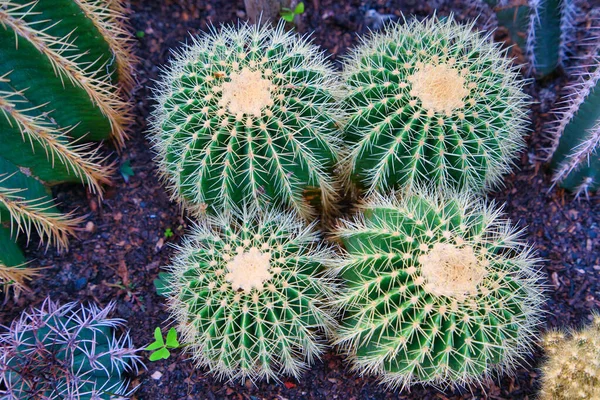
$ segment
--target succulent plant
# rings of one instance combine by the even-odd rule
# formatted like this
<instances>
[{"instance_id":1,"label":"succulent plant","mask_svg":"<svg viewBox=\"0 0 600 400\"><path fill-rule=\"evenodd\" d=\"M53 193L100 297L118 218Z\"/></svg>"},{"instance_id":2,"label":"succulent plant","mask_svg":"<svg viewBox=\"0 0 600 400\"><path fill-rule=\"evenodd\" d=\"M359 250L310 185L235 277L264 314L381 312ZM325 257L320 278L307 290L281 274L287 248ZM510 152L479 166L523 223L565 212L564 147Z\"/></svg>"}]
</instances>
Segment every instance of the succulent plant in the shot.
<instances>
[{"instance_id":1,"label":"succulent plant","mask_svg":"<svg viewBox=\"0 0 600 400\"><path fill-rule=\"evenodd\" d=\"M246 211L236 217L232 214L226 213L203 220L179 248L169 269L168 287L169 308L182 339L199 367L207 366L216 376L232 379L276 379L281 374L290 374L298 377L302 370L323 352L324 344L319 339L322 333L329 333L336 323L328 308L336 289L328 273L335 257L332 249L319 242L317 233L294 213Z\"/></svg>"},{"instance_id":2,"label":"succulent plant","mask_svg":"<svg viewBox=\"0 0 600 400\"><path fill-rule=\"evenodd\" d=\"M580 330L574 330L569 333L556 330L546 333L543 340L543 344L548 356L542 367L542 385L539 400L588 400L600 398L600 315L594 313L592 325Z\"/></svg>"},{"instance_id":3,"label":"succulent plant","mask_svg":"<svg viewBox=\"0 0 600 400\"><path fill-rule=\"evenodd\" d=\"M569 51L568 46L575 38L574 31L574 17L576 7L573 0L530 0L529 5L531 9L526 46L529 60L534 74L541 78L548 75L564 62Z\"/></svg>"},{"instance_id":4,"label":"succulent plant","mask_svg":"<svg viewBox=\"0 0 600 400\"><path fill-rule=\"evenodd\" d=\"M355 370L361 373L377 374L390 387L406 387L414 383L423 383L445 386L476 382L498 370L511 371L528 352L535 339L535 327L540 321L542 296L539 275L531 249L520 241L518 232L503 219L499 210L468 194L421 192L409 193L400 199L375 195L360 206L360 212L355 219L342 221L335 234L344 244L346 251L342 258L340 270L346 289L337 302L343 313L336 341L347 353Z\"/></svg>"},{"instance_id":5,"label":"succulent plant","mask_svg":"<svg viewBox=\"0 0 600 400\"><path fill-rule=\"evenodd\" d=\"M228 26L196 38L177 54L157 90L158 106L154 113L152 135L158 162L174 196L193 210L213 212L253 204L291 207L307 218L315 212L311 205L320 202L325 212L334 206L335 182L332 176L340 151L338 120L341 115L337 101L340 84L336 73L317 48L295 34L284 31L282 23L275 28L243 24L237 27Z\"/></svg>"},{"instance_id":6,"label":"succulent plant","mask_svg":"<svg viewBox=\"0 0 600 400\"><path fill-rule=\"evenodd\" d=\"M350 118L344 128L345 139L351 144L351 150L345 170L347 175L369 193L408 188L423 184L480 190L490 188L498 184L502 174L509 171L513 160L523 145L523 136L526 129L526 113L527 97L522 90L523 83L518 77L518 72L498 46L480 34L472 31L472 25L460 26L449 17L445 22L434 17L421 22L414 19L404 24L390 24L385 32L372 35L361 44L345 62L344 77L350 92L344 101Z\"/></svg>"},{"instance_id":7,"label":"succulent plant","mask_svg":"<svg viewBox=\"0 0 600 400\"><path fill-rule=\"evenodd\" d=\"M548 128L548 132L552 139L552 143L547 151L551 160L551 165L555 170L553 183L574 192L578 196L597 190L600 186L600 68L599 59L595 59L595 67L587 71L582 71L578 80L567 87L565 99L555 111L557 117Z\"/></svg>"},{"instance_id":8,"label":"succulent plant","mask_svg":"<svg viewBox=\"0 0 600 400\"><path fill-rule=\"evenodd\" d=\"M60 0L52 1L0 0L0 130L2 137L0 144L0 223L2 229L10 228L10 235L2 234L0 239L3 246L11 247L18 234L24 232L28 235L35 229L43 240L63 248L67 246L67 237L79 221L70 214L63 214L55 207L49 186L65 182L77 182L85 184L94 192L101 193L101 186L108 181L112 168L103 166L99 149L89 142L113 137L117 143L122 144L125 138L125 127L130 122L129 105L123 98L125 90L133 84L131 47L124 25L123 7L120 0ZM15 271L15 257L6 257L3 251L0 255L0 264Z\"/></svg>"},{"instance_id":9,"label":"succulent plant","mask_svg":"<svg viewBox=\"0 0 600 400\"><path fill-rule=\"evenodd\" d=\"M77 399L86 400L112 399L114 395L126 394L129 383L124 374L137 370L142 364L128 334L117 336L115 330L123 325L123 321L119 319L107 318L113 307L112 303L103 310L94 305L78 307L74 302L61 306L47 299L40 308L22 313L21 317L13 322L6 333L0 334L0 397L11 399Z\"/></svg>"}]
</instances>

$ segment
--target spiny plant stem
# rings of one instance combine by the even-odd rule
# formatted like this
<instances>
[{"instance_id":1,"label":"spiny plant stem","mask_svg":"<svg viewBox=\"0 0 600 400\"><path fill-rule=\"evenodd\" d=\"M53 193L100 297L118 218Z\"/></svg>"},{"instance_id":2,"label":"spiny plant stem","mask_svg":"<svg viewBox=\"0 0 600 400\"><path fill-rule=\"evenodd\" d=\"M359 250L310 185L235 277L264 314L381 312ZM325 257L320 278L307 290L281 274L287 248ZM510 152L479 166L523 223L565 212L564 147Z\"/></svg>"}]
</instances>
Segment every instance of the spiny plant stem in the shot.
<instances>
[{"instance_id":1,"label":"spiny plant stem","mask_svg":"<svg viewBox=\"0 0 600 400\"><path fill-rule=\"evenodd\" d=\"M553 143L547 151L551 160L551 164L555 171L553 183L572 191L579 197L582 193L586 195L600 187L600 137L600 65L597 58L591 71L584 70L580 73L577 81L567 87L565 99L554 111L556 118L547 128L547 132Z\"/></svg>"}]
</instances>

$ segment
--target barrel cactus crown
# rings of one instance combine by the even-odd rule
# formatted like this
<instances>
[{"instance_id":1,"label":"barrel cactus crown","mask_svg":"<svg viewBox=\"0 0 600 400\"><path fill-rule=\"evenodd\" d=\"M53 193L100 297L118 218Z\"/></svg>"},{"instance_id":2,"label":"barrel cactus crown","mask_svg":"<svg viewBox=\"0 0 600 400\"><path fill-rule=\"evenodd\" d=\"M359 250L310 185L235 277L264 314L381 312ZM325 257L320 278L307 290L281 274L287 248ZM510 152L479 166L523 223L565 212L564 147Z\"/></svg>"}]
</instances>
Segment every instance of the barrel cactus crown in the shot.
<instances>
[{"instance_id":1,"label":"barrel cactus crown","mask_svg":"<svg viewBox=\"0 0 600 400\"><path fill-rule=\"evenodd\" d=\"M74 302L60 306L47 299L40 309L34 309L29 312L24 312L21 317L13 322L6 333L0 335L0 397L11 399L74 399L89 400L112 399L116 395L127 393L129 382L125 376L126 372L137 371L141 363L128 335L117 336L115 330L123 325L123 320L108 318L113 306L101 309L93 305L88 307L78 307Z\"/></svg>"},{"instance_id":2,"label":"barrel cactus crown","mask_svg":"<svg viewBox=\"0 0 600 400\"><path fill-rule=\"evenodd\" d=\"M600 315L594 314L592 325L581 330L568 333L557 331L548 332L544 337L543 345L549 357L542 366L542 385L540 395L540 400L584 400L600 398Z\"/></svg>"},{"instance_id":3,"label":"barrel cactus crown","mask_svg":"<svg viewBox=\"0 0 600 400\"><path fill-rule=\"evenodd\" d=\"M542 295L531 249L519 241L518 232L503 220L499 211L468 195L419 193L409 194L401 200L391 197L373 197L361 206L361 211L353 221L343 221L336 232L347 250L340 268L347 289L338 302L344 313L336 342L347 352L357 372L380 375L382 381L394 388L419 383L438 385L460 385L478 381L496 370L511 370L527 353L533 342L534 329L540 319Z\"/></svg>"},{"instance_id":4,"label":"barrel cactus crown","mask_svg":"<svg viewBox=\"0 0 600 400\"><path fill-rule=\"evenodd\" d=\"M524 144L527 97L522 90L523 83L518 77L518 72L502 50L487 37L472 31L474 25L460 26L450 18L445 21L431 18L422 22L415 20L401 24L390 24L384 32L374 34L360 45L345 62L344 78L349 90L344 102L349 118L344 130L345 138L352 146L345 170L348 177L368 192L402 189L424 184L478 190L490 188L498 184L502 175L510 170L512 161Z\"/></svg>"},{"instance_id":5,"label":"barrel cactus crown","mask_svg":"<svg viewBox=\"0 0 600 400\"><path fill-rule=\"evenodd\" d=\"M226 214L209 218L195 229L190 238L179 248L171 267L168 282L170 308L182 336L198 365L207 367L218 376L233 379L275 379L282 373L297 376L316 357L322 353L324 346L319 339L320 333L330 333L335 323L328 306L336 288L327 274L335 256L332 249L318 243L318 234L293 214L275 212L261 213L249 210L236 218Z\"/></svg>"},{"instance_id":6,"label":"barrel cactus crown","mask_svg":"<svg viewBox=\"0 0 600 400\"><path fill-rule=\"evenodd\" d=\"M332 207L335 196L333 170L338 160L340 148L337 120L341 117L337 100L340 85L336 73L317 48L295 34L284 31L283 26L261 28L245 24L237 27L228 26L196 38L176 56L158 88L158 105L153 117L153 137L159 164L176 198L181 200L192 209L214 211L255 203L261 204L272 203L294 209L305 217L312 214L311 199L319 198L325 211Z\"/></svg>"}]
</instances>

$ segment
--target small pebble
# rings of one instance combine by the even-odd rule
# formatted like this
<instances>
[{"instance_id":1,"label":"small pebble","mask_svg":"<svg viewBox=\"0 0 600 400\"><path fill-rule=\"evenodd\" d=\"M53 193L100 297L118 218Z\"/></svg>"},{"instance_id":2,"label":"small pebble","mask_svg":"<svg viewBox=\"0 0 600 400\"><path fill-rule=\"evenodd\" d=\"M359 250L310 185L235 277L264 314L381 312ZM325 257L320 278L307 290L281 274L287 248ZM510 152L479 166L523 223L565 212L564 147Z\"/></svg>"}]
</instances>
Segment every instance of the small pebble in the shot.
<instances>
[{"instance_id":1,"label":"small pebble","mask_svg":"<svg viewBox=\"0 0 600 400\"><path fill-rule=\"evenodd\" d=\"M155 371L151 376L152 379L157 380L161 379L161 378L163 374L159 371Z\"/></svg>"},{"instance_id":2,"label":"small pebble","mask_svg":"<svg viewBox=\"0 0 600 400\"><path fill-rule=\"evenodd\" d=\"M88 221L85 227L85 231L88 232L92 233L96 231L96 227L94 223L92 221Z\"/></svg>"}]
</instances>

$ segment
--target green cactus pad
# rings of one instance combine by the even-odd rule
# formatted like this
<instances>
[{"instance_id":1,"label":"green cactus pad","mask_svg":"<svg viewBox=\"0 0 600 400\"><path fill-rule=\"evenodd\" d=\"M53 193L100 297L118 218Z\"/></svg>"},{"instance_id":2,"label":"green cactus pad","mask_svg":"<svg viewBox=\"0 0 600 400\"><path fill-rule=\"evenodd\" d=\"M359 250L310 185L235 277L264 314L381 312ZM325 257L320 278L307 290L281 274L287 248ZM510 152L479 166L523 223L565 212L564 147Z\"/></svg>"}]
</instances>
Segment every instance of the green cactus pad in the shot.
<instances>
[{"instance_id":1,"label":"green cactus pad","mask_svg":"<svg viewBox=\"0 0 600 400\"><path fill-rule=\"evenodd\" d=\"M344 102L350 118L344 128L345 139L351 144L351 153L345 169L350 179L369 192L408 188L426 183L455 188L485 189L497 186L503 173L509 172L513 160L524 145L523 136L527 128L526 107L528 99L522 90L523 82L518 77L518 71L505 56L503 51L487 37L472 31L474 25L460 26L450 18L445 21L431 18L421 22L413 20L404 24L390 24L384 32L375 34L360 45L345 62L344 77L350 92Z\"/></svg>"},{"instance_id":2,"label":"green cactus pad","mask_svg":"<svg viewBox=\"0 0 600 400\"><path fill-rule=\"evenodd\" d=\"M299 375L324 349L319 333L329 333L336 323L327 309L336 288L326 274L334 259L332 249L319 244L318 234L292 214L245 212L239 219L222 215L217 218L212 217L197 227L176 253L167 283L170 310L182 336L198 366L206 367L218 376L233 379L276 379L281 374Z\"/></svg>"},{"instance_id":3,"label":"green cactus pad","mask_svg":"<svg viewBox=\"0 0 600 400\"><path fill-rule=\"evenodd\" d=\"M0 335L0 397L14 399L60 399L105 400L113 399L115 395L127 394L129 382L124 374L137 370L141 364L128 334L117 335L114 329L123 326L123 320L107 318L114 305L101 309L95 306L78 308L74 302L60 306L47 299L41 308L23 313L20 318L13 322L6 333Z\"/></svg>"},{"instance_id":4,"label":"green cactus pad","mask_svg":"<svg viewBox=\"0 0 600 400\"><path fill-rule=\"evenodd\" d=\"M276 28L242 25L237 28L230 26L196 38L177 55L157 91L159 105L153 117L153 138L160 167L175 197L194 209L213 211L254 203L291 207L306 217L314 213L309 197L316 195L325 211L333 207L335 197L335 183L331 175L339 157L338 121L340 114L336 100L340 85L336 73L315 46L294 34L285 32L282 24Z\"/></svg>"},{"instance_id":5,"label":"green cactus pad","mask_svg":"<svg viewBox=\"0 0 600 400\"><path fill-rule=\"evenodd\" d=\"M497 210L468 195L412 193L400 200L392 197L374 197L361 206L359 215L352 221L343 221L336 232L348 252L343 257L341 273L347 289L338 302L344 314L336 343L348 352L355 371L380 375L382 381L393 387L406 387L414 383L425 383L444 386L478 381L496 369L509 371L527 354L535 339L534 330L540 319L542 297L539 277L530 248L520 242L517 231L508 225Z\"/></svg>"}]
</instances>

